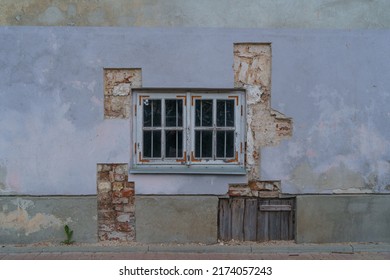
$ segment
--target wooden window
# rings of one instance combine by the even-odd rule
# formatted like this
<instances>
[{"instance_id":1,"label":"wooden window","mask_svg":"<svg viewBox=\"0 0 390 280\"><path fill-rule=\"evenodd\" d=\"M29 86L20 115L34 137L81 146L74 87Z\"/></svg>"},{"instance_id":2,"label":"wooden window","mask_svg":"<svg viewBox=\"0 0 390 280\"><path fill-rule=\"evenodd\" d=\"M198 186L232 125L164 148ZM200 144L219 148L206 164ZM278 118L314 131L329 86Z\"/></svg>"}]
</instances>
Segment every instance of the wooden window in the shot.
<instances>
[{"instance_id":1,"label":"wooden window","mask_svg":"<svg viewBox=\"0 0 390 280\"><path fill-rule=\"evenodd\" d=\"M245 142L245 92L241 90L202 90L194 89L190 90L170 89L135 89L133 93L133 129L134 155L131 169L131 173L155 172L168 173L219 173L244 174L244 152L242 148Z\"/></svg>"}]
</instances>

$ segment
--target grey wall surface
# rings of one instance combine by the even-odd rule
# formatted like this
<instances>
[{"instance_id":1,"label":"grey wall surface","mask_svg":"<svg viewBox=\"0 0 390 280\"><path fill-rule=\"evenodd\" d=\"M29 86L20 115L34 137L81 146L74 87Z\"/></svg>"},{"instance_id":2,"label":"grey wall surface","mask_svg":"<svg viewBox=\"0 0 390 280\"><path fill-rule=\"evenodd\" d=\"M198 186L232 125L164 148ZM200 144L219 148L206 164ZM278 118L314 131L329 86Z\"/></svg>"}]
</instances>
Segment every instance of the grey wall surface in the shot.
<instances>
[{"instance_id":1,"label":"grey wall surface","mask_svg":"<svg viewBox=\"0 0 390 280\"><path fill-rule=\"evenodd\" d=\"M74 1L56 0L1 0L0 5L0 25L52 25L107 26L190 27L205 27L284 28L384 28L390 27L390 20L388 16L390 8L390 3L386 0L301 0L297 1L285 0L184 0L101 0L97 1L83 0Z\"/></svg>"},{"instance_id":2,"label":"grey wall surface","mask_svg":"<svg viewBox=\"0 0 390 280\"><path fill-rule=\"evenodd\" d=\"M60 243L66 239L66 235L63 226L68 225L73 232L73 240L77 242L88 242L92 243L97 242L97 221L96 196L74 197L42 197L20 196L16 197L2 196L0 199L0 244L23 244L43 242Z\"/></svg>"},{"instance_id":3,"label":"grey wall surface","mask_svg":"<svg viewBox=\"0 0 390 280\"><path fill-rule=\"evenodd\" d=\"M171 242L178 243L199 242L208 244L217 242L218 197L214 196L136 196L136 242L150 243Z\"/></svg>"},{"instance_id":4,"label":"grey wall surface","mask_svg":"<svg viewBox=\"0 0 390 280\"><path fill-rule=\"evenodd\" d=\"M296 202L297 211L296 214L296 241L299 243L318 243L341 242L390 242L390 217L388 214L390 211L390 195L343 195L337 196L333 195L315 196L309 195L307 196L298 196Z\"/></svg>"},{"instance_id":5,"label":"grey wall surface","mask_svg":"<svg viewBox=\"0 0 390 280\"><path fill-rule=\"evenodd\" d=\"M390 30L344 31L326 30L202 29L196 28L180 29L56 27L1 27L0 35L0 194L69 195L96 194L96 163L129 163L129 120L103 120L103 68L142 68L143 87L233 87L233 44L239 42L271 42L273 59L272 68L272 107L292 118L294 124L293 137L278 146L265 148L261 152L261 167L262 179L281 180L283 193L335 193L368 192L386 193L390 191L390 115L387 104L390 100ZM135 181L136 194L226 194L228 183L246 182L245 176L205 176L131 175L128 180Z\"/></svg>"},{"instance_id":6,"label":"grey wall surface","mask_svg":"<svg viewBox=\"0 0 390 280\"><path fill-rule=\"evenodd\" d=\"M283 193L354 193L389 192L390 184L390 112L386 104L390 103L390 84L389 49L385 46L389 44L388 31L377 32L378 37L373 33L365 31L345 32L324 31L304 36L299 39L295 36L286 36L285 47L278 43L273 44L273 86L272 103L274 108L293 118L294 125L293 138L276 147L262 149L262 179L282 179Z\"/></svg>"}]
</instances>

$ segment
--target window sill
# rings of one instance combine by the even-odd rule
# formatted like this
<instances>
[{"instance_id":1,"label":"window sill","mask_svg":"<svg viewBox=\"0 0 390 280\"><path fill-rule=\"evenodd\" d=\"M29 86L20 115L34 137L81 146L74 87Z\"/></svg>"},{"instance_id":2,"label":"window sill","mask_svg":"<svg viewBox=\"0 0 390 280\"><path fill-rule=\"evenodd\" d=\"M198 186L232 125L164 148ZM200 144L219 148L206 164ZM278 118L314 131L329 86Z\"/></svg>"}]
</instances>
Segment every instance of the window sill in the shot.
<instances>
[{"instance_id":1,"label":"window sill","mask_svg":"<svg viewBox=\"0 0 390 280\"><path fill-rule=\"evenodd\" d=\"M189 167L164 167L160 166L156 167L148 166L138 166L130 169L129 173L134 175L139 174L192 174L197 175L195 174L202 175L246 175L247 173L245 168L241 166L217 167L219 166L211 167L199 166L193 167L195 166Z\"/></svg>"}]
</instances>

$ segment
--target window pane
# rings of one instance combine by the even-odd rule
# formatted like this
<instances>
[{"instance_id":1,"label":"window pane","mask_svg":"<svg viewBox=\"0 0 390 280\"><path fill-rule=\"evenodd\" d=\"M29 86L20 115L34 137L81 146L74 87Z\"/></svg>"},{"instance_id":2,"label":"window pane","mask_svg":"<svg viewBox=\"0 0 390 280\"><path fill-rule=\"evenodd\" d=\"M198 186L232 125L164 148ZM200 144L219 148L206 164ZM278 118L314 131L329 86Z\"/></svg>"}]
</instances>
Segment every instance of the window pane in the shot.
<instances>
[{"instance_id":1,"label":"window pane","mask_svg":"<svg viewBox=\"0 0 390 280\"><path fill-rule=\"evenodd\" d=\"M151 104L151 100L144 100L143 103L143 126L146 127L151 127L152 113L151 107L152 108Z\"/></svg>"},{"instance_id":2,"label":"window pane","mask_svg":"<svg viewBox=\"0 0 390 280\"><path fill-rule=\"evenodd\" d=\"M220 158L230 158L234 157L234 132L232 131L218 131L217 134L217 140L216 138L217 144L216 142L217 148L217 157Z\"/></svg>"},{"instance_id":3,"label":"window pane","mask_svg":"<svg viewBox=\"0 0 390 280\"><path fill-rule=\"evenodd\" d=\"M182 158L183 156L183 147L182 143L183 141L183 137L182 139L183 132L181 131L170 130L165 132L165 141L166 149L165 153L167 158Z\"/></svg>"},{"instance_id":4,"label":"window pane","mask_svg":"<svg viewBox=\"0 0 390 280\"><path fill-rule=\"evenodd\" d=\"M152 105L152 110L153 114L152 117L152 121L153 127L160 127L161 125L161 100L153 100Z\"/></svg>"},{"instance_id":5,"label":"window pane","mask_svg":"<svg viewBox=\"0 0 390 280\"><path fill-rule=\"evenodd\" d=\"M195 134L195 157L200 158L211 158L212 156L212 145L213 141L212 140L212 131L196 131Z\"/></svg>"},{"instance_id":6,"label":"window pane","mask_svg":"<svg viewBox=\"0 0 390 280\"><path fill-rule=\"evenodd\" d=\"M183 124L183 101L181 100L165 100L166 120L166 126L169 127L181 127Z\"/></svg>"},{"instance_id":7,"label":"window pane","mask_svg":"<svg viewBox=\"0 0 390 280\"><path fill-rule=\"evenodd\" d=\"M146 127L160 127L161 125L161 100L155 99L145 99L143 102L143 126Z\"/></svg>"},{"instance_id":8,"label":"window pane","mask_svg":"<svg viewBox=\"0 0 390 280\"><path fill-rule=\"evenodd\" d=\"M213 100L195 100L195 126L199 127L200 126L207 127L211 127L212 126L213 114Z\"/></svg>"},{"instance_id":9,"label":"window pane","mask_svg":"<svg viewBox=\"0 0 390 280\"><path fill-rule=\"evenodd\" d=\"M143 134L143 157L147 157L149 158L151 157L151 153L152 149L151 150L152 136L152 132L150 131L144 131Z\"/></svg>"},{"instance_id":10,"label":"window pane","mask_svg":"<svg viewBox=\"0 0 390 280\"><path fill-rule=\"evenodd\" d=\"M153 131L152 134L153 135L152 142L153 140L152 145L153 148L152 153L152 157L155 158L161 158L161 131Z\"/></svg>"},{"instance_id":11,"label":"window pane","mask_svg":"<svg viewBox=\"0 0 390 280\"><path fill-rule=\"evenodd\" d=\"M143 134L143 156L146 158L157 158L161 157L161 131L144 131Z\"/></svg>"},{"instance_id":12,"label":"window pane","mask_svg":"<svg viewBox=\"0 0 390 280\"><path fill-rule=\"evenodd\" d=\"M217 126L220 127L234 127L234 100L217 100Z\"/></svg>"}]
</instances>

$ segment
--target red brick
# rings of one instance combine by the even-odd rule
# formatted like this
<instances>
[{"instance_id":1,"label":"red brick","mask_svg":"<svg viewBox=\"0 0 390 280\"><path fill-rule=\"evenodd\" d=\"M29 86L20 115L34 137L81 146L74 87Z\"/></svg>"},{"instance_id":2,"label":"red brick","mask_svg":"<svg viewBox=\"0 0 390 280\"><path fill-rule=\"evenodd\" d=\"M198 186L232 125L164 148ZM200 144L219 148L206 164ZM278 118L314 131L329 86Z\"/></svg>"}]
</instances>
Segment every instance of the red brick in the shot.
<instances>
[{"instance_id":1,"label":"red brick","mask_svg":"<svg viewBox=\"0 0 390 280\"><path fill-rule=\"evenodd\" d=\"M126 222L118 222L116 225L116 230L122 232L129 232L134 230L132 226L131 227L130 223Z\"/></svg>"},{"instance_id":2,"label":"red brick","mask_svg":"<svg viewBox=\"0 0 390 280\"><path fill-rule=\"evenodd\" d=\"M98 180L103 181L109 181L109 172L98 172Z\"/></svg>"},{"instance_id":3,"label":"red brick","mask_svg":"<svg viewBox=\"0 0 390 280\"><path fill-rule=\"evenodd\" d=\"M124 189L121 191L123 197L130 197L134 196L134 190L132 189L126 189L128 188Z\"/></svg>"}]
</instances>

